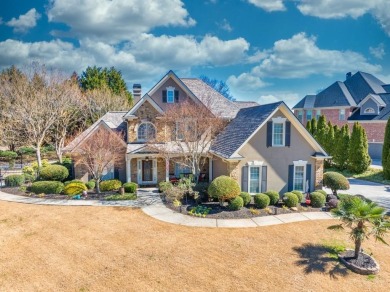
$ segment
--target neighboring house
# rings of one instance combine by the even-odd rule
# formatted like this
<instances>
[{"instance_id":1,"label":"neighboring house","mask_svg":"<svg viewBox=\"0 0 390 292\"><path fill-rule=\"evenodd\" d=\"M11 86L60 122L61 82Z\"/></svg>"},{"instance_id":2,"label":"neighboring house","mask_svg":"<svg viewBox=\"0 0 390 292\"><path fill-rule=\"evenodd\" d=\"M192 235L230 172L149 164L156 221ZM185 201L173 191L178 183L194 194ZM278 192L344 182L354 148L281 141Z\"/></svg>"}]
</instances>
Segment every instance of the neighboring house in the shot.
<instances>
[{"instance_id":1,"label":"neighboring house","mask_svg":"<svg viewBox=\"0 0 390 292\"><path fill-rule=\"evenodd\" d=\"M67 146L65 150L71 153L76 151L79 146L99 128L103 128L109 131L124 131L127 150L122 163L106 171L119 180L136 182L140 185L154 185L162 181L172 180L191 171L173 159L163 157L153 149L147 141L153 138L157 143L164 134L165 126L159 119L172 104L190 100L203 103L214 115L226 120L227 126L218 134L211 147L205 154L208 160L201 170L201 177L208 181L220 175L227 175L237 179L243 190L253 194L272 189L281 192L295 189L306 191L322 187L323 159L329 157L283 102L261 105L254 102L236 102L230 101L199 79L191 78L179 78L170 70L158 83L141 98L141 88L138 84L134 86L135 104L128 112L109 112ZM75 170L77 178L86 180L90 177L82 168L76 165ZM172 150L172 156L180 156L171 142L166 142L167 148Z\"/></svg>"},{"instance_id":2,"label":"neighboring house","mask_svg":"<svg viewBox=\"0 0 390 292\"><path fill-rule=\"evenodd\" d=\"M304 125L313 117L318 117L323 114L333 124L340 126L348 123L351 129L354 122L358 121L365 129L367 134L369 145L369 151L372 158L381 158L386 123L390 115L390 85L383 82L371 74L358 71L353 76L350 72L346 74L346 80L343 82L337 81L316 95L307 95L293 107L294 113Z\"/></svg>"}]
</instances>

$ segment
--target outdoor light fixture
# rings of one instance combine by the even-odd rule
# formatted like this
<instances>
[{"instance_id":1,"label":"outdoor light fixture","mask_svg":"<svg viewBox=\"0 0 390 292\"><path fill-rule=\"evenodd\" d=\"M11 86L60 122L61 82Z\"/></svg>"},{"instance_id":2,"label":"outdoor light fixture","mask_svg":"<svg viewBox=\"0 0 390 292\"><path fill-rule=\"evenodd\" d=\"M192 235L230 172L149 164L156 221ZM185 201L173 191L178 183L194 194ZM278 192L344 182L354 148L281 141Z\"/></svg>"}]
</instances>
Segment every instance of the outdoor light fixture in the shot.
<instances>
[{"instance_id":1,"label":"outdoor light fixture","mask_svg":"<svg viewBox=\"0 0 390 292\"><path fill-rule=\"evenodd\" d=\"M146 157L146 161L149 161L149 157L147 155Z\"/></svg>"}]
</instances>

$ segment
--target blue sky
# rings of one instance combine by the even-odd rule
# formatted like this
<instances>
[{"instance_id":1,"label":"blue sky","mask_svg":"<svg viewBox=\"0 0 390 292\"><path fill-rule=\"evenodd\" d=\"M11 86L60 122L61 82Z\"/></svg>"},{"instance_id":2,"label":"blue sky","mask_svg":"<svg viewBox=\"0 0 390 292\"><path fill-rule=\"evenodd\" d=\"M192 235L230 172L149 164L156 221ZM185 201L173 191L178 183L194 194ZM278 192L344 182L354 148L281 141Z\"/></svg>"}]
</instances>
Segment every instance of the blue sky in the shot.
<instances>
[{"instance_id":1,"label":"blue sky","mask_svg":"<svg viewBox=\"0 0 390 292\"><path fill-rule=\"evenodd\" d=\"M253 100L264 103L282 100L291 106L307 94L314 94L337 80L343 81L347 72L365 71L373 74L390 84L390 0L196 0L53 0L47 1L1 0L0 5L0 69L14 65L22 66L36 60L69 73L75 71L80 74L88 66L115 67L121 71L130 89L133 83L141 83L145 92L171 68L181 77L197 77L204 75L226 81L237 100Z\"/></svg>"}]
</instances>

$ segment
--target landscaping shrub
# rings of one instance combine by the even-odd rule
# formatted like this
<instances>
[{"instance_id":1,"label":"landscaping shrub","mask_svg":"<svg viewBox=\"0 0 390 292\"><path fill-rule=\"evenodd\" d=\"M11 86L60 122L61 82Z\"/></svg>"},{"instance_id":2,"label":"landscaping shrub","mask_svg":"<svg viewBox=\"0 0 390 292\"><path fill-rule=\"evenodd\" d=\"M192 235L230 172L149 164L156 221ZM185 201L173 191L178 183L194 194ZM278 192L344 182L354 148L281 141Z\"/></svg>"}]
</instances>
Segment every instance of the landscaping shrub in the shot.
<instances>
[{"instance_id":1,"label":"landscaping shrub","mask_svg":"<svg viewBox=\"0 0 390 292\"><path fill-rule=\"evenodd\" d=\"M337 194L337 198L340 200L346 200L354 196L350 195L351 194L345 194L339 193L341 194Z\"/></svg>"},{"instance_id":2,"label":"landscaping shrub","mask_svg":"<svg viewBox=\"0 0 390 292\"><path fill-rule=\"evenodd\" d=\"M238 196L229 201L229 206L228 204L229 209L235 211L235 210L239 210L243 207L244 203L244 201L242 197L240 196Z\"/></svg>"},{"instance_id":3,"label":"landscaping shrub","mask_svg":"<svg viewBox=\"0 0 390 292\"><path fill-rule=\"evenodd\" d=\"M202 199L206 199L208 196L208 188L210 184L211 183L205 182L199 182L193 187L193 191L194 191L198 192Z\"/></svg>"},{"instance_id":4,"label":"landscaping shrub","mask_svg":"<svg viewBox=\"0 0 390 292\"><path fill-rule=\"evenodd\" d=\"M66 186L71 183L80 183L84 184L85 183L81 180L76 179L74 180L66 181L64 182L64 186Z\"/></svg>"},{"instance_id":5,"label":"landscaping shrub","mask_svg":"<svg viewBox=\"0 0 390 292\"><path fill-rule=\"evenodd\" d=\"M36 176L31 174L25 173L23 175L25 179L25 181L26 183L33 182L36 180Z\"/></svg>"},{"instance_id":6,"label":"landscaping shrub","mask_svg":"<svg viewBox=\"0 0 390 292\"><path fill-rule=\"evenodd\" d=\"M238 183L233 179L227 176L219 176L212 181L208 189L208 192L211 197L216 198L220 201L220 203L224 202L226 200L230 200L240 195L240 187Z\"/></svg>"},{"instance_id":7,"label":"landscaping shrub","mask_svg":"<svg viewBox=\"0 0 390 292\"><path fill-rule=\"evenodd\" d=\"M245 192L241 192L239 196L243 199L244 206L248 205L251 201L251 195L249 193Z\"/></svg>"},{"instance_id":8,"label":"landscaping shrub","mask_svg":"<svg viewBox=\"0 0 390 292\"><path fill-rule=\"evenodd\" d=\"M300 191L295 190L291 191L292 193L296 194L298 198L298 202L301 203L303 199L303 193Z\"/></svg>"},{"instance_id":9,"label":"landscaping shrub","mask_svg":"<svg viewBox=\"0 0 390 292\"><path fill-rule=\"evenodd\" d=\"M25 182L25 178L24 175L20 175L14 174L16 175L10 175L6 177L5 178L5 185L11 187L16 187L20 186Z\"/></svg>"},{"instance_id":10,"label":"landscaping shrub","mask_svg":"<svg viewBox=\"0 0 390 292\"><path fill-rule=\"evenodd\" d=\"M323 181L324 185L325 186L331 189L334 195L337 195L337 191L340 190L348 190L350 186L348 181L342 174L335 172L325 172L324 175Z\"/></svg>"},{"instance_id":11,"label":"landscaping shrub","mask_svg":"<svg viewBox=\"0 0 390 292\"><path fill-rule=\"evenodd\" d=\"M325 205L326 199L325 195L324 195L321 193L317 192L313 192L312 194L311 192L310 198L312 207L319 208L323 207Z\"/></svg>"},{"instance_id":12,"label":"landscaping shrub","mask_svg":"<svg viewBox=\"0 0 390 292\"><path fill-rule=\"evenodd\" d=\"M69 173L67 168L61 165L48 165L50 166L43 167L40 172L40 178L41 180L52 181L62 181L66 179L68 177Z\"/></svg>"},{"instance_id":13,"label":"landscaping shrub","mask_svg":"<svg viewBox=\"0 0 390 292\"><path fill-rule=\"evenodd\" d=\"M276 191L270 190L264 193L270 198L270 205L274 205L278 203L280 198L280 196L278 192Z\"/></svg>"},{"instance_id":14,"label":"landscaping shrub","mask_svg":"<svg viewBox=\"0 0 390 292\"><path fill-rule=\"evenodd\" d=\"M134 193L126 193L122 195L118 194L116 194L105 197L105 200L111 201L120 200L133 200L137 199L137 195Z\"/></svg>"},{"instance_id":15,"label":"landscaping shrub","mask_svg":"<svg viewBox=\"0 0 390 292\"><path fill-rule=\"evenodd\" d=\"M86 183L86 188L87 186L88 190L91 190L95 188L96 184L95 180L91 179L93 180L91 180Z\"/></svg>"},{"instance_id":16,"label":"landscaping shrub","mask_svg":"<svg viewBox=\"0 0 390 292\"><path fill-rule=\"evenodd\" d=\"M64 188L64 184L62 182L56 181L39 181L32 183L32 184L30 188L31 192L38 194L44 193L45 194L57 194L61 193Z\"/></svg>"},{"instance_id":17,"label":"landscaping shrub","mask_svg":"<svg viewBox=\"0 0 390 292\"><path fill-rule=\"evenodd\" d=\"M165 192L173 187L173 184L171 182L167 182L163 181L164 182L160 182L159 185L159 191L165 193Z\"/></svg>"},{"instance_id":18,"label":"landscaping shrub","mask_svg":"<svg viewBox=\"0 0 390 292\"><path fill-rule=\"evenodd\" d=\"M298 205L298 199L297 195L291 192L288 192L284 194L283 200L286 206L290 208L295 207Z\"/></svg>"},{"instance_id":19,"label":"landscaping shrub","mask_svg":"<svg viewBox=\"0 0 390 292\"><path fill-rule=\"evenodd\" d=\"M327 196L327 192L321 189L319 190L315 190L315 192L317 192L321 193L326 196Z\"/></svg>"},{"instance_id":20,"label":"landscaping shrub","mask_svg":"<svg viewBox=\"0 0 390 292\"><path fill-rule=\"evenodd\" d=\"M82 182L72 182L64 186L64 191L63 191L65 195L72 196L79 194L80 194L84 191L87 191L87 189L86 185Z\"/></svg>"},{"instance_id":21,"label":"landscaping shrub","mask_svg":"<svg viewBox=\"0 0 390 292\"><path fill-rule=\"evenodd\" d=\"M136 191L138 187L139 186L135 183L133 182L129 182L124 184L123 185L125 193L136 193Z\"/></svg>"},{"instance_id":22,"label":"landscaping shrub","mask_svg":"<svg viewBox=\"0 0 390 292\"><path fill-rule=\"evenodd\" d=\"M270 203L270 197L268 195L261 193L260 194L256 194L254 197L254 202L257 208L263 209L267 207Z\"/></svg>"},{"instance_id":23,"label":"landscaping shrub","mask_svg":"<svg viewBox=\"0 0 390 292\"><path fill-rule=\"evenodd\" d=\"M104 192L109 191L118 190L122 185L121 181L114 179L110 180L108 180L100 182L100 191Z\"/></svg>"}]
</instances>

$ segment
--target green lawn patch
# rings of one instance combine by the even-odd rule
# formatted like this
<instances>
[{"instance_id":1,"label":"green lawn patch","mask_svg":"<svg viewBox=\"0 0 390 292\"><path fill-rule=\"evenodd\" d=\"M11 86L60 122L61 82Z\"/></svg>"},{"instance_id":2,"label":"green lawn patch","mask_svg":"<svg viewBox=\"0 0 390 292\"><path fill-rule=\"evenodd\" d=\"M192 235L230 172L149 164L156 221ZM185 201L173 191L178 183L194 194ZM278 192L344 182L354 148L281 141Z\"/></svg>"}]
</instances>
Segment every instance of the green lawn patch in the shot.
<instances>
[{"instance_id":1,"label":"green lawn patch","mask_svg":"<svg viewBox=\"0 0 390 292\"><path fill-rule=\"evenodd\" d=\"M353 173L347 170L341 171L335 168L328 168L324 171L334 171L342 174L346 177L352 177L358 179L365 180L378 183L385 184L390 184L390 180L385 180L383 174L383 170L373 168L369 168L368 170L364 172L359 174Z\"/></svg>"},{"instance_id":2,"label":"green lawn patch","mask_svg":"<svg viewBox=\"0 0 390 292\"><path fill-rule=\"evenodd\" d=\"M137 195L133 193L126 193L122 195L120 194L111 195L106 197L105 199L109 201L124 200L133 200L137 199Z\"/></svg>"}]
</instances>

